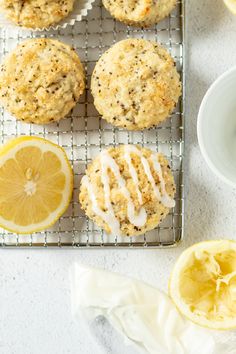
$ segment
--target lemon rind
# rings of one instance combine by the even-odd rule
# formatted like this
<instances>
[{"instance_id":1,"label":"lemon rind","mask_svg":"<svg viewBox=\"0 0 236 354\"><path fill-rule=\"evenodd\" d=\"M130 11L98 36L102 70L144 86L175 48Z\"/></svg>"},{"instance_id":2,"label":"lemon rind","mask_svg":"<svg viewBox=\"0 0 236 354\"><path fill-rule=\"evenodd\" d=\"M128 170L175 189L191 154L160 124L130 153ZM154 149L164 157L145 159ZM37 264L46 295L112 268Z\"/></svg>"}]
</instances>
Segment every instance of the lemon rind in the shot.
<instances>
[{"instance_id":1,"label":"lemon rind","mask_svg":"<svg viewBox=\"0 0 236 354\"><path fill-rule=\"evenodd\" d=\"M178 282L177 282L172 279L176 278L178 279L179 272L182 268L182 266L187 263L188 256L192 253L192 250L197 250L199 246L203 249L208 249L203 245L211 244L213 247L214 243L217 246L221 244L229 244L233 245L232 249L236 250L236 241L227 239L221 239L217 240L209 240L200 242L195 244L191 246L182 253L175 264L171 273L168 284L168 291L169 295L176 307L179 313L189 320L195 324L205 328L222 331L231 330L236 329L236 320L225 320L226 324L222 326L222 322L208 320L203 317L199 317L200 321L195 318L198 316L192 314L187 305L185 305L180 296L176 297L176 295L179 295L179 291L173 291L173 283L178 286ZM226 323L233 323L234 324L228 325ZM181 262L185 257L185 261Z\"/></svg>"},{"instance_id":2,"label":"lemon rind","mask_svg":"<svg viewBox=\"0 0 236 354\"><path fill-rule=\"evenodd\" d=\"M37 224L31 224L27 226L25 231L20 228L15 228L9 227L4 223L0 222L0 227L9 232L17 234L25 235L34 233L46 230L54 225L58 220L65 212L68 208L73 194L73 170L65 151L62 147L49 140L40 137L30 136L23 136L15 138L10 140L0 148L0 158L4 156L22 142L33 141L39 141L47 145L52 146L60 151L68 168L68 176L69 182L68 186L69 190L67 199L65 201L65 206L57 213L56 213L51 222L45 224L37 228Z\"/></svg>"},{"instance_id":3,"label":"lemon rind","mask_svg":"<svg viewBox=\"0 0 236 354\"><path fill-rule=\"evenodd\" d=\"M228 0L223 0L225 4L228 9L232 14L236 15L236 1Z\"/></svg>"}]
</instances>

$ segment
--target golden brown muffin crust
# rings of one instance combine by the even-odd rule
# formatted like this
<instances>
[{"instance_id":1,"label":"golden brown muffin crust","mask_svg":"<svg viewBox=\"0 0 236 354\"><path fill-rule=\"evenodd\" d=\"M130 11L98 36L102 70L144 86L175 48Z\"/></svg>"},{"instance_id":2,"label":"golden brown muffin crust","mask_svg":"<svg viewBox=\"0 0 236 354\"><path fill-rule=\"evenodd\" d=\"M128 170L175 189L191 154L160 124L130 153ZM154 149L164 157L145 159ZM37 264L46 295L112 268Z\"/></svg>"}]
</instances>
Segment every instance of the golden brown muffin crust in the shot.
<instances>
[{"instance_id":1,"label":"golden brown muffin crust","mask_svg":"<svg viewBox=\"0 0 236 354\"><path fill-rule=\"evenodd\" d=\"M170 13L176 5L177 0L124 0L102 0L105 7L111 14L114 17L118 20L127 24L130 25L142 27L148 27L153 25L157 23L170 14Z\"/></svg>"},{"instance_id":2,"label":"golden brown muffin crust","mask_svg":"<svg viewBox=\"0 0 236 354\"><path fill-rule=\"evenodd\" d=\"M173 198L175 193L175 186L174 179L167 160L162 154L153 153L151 150L137 146L132 146L132 148L137 149L138 153L134 151L130 154L133 166L137 174L138 180L138 185L132 177L125 153L127 149L126 145L122 145L114 148L109 148L105 153L109 154L118 166L121 175L130 194L131 199L134 204L137 215L143 206L146 210L147 218L144 226L138 227L131 223L128 217L128 201L123 188L120 188L118 180L113 171L109 168L107 171L109 177L110 195L110 200L115 216L120 224L121 235L130 236L140 235L149 230L155 228L168 213L170 208L163 204L163 201L158 198L154 192L153 186L148 178L141 160L140 154L147 160L149 167L157 187L161 192L161 186L160 179L154 168L153 157L160 162L163 179L164 179L166 192L170 198ZM93 220L97 225L105 230L108 234L114 232L105 220L95 212L94 206L95 202L91 198L89 191L93 190L99 207L103 212L107 212L104 189L104 184L102 180L102 166L101 161L102 151L92 162L88 167L85 177L82 178L79 198L81 205L87 216ZM86 184L89 179L90 187ZM141 201L139 195L137 189L141 194Z\"/></svg>"},{"instance_id":3,"label":"golden brown muffin crust","mask_svg":"<svg viewBox=\"0 0 236 354\"><path fill-rule=\"evenodd\" d=\"M39 39L33 39L23 42L12 52L6 57L0 68L0 101L7 110L22 121L40 124L45 124L53 121L57 121L66 116L76 104L85 87L85 81L83 67L77 54L71 47L61 42L54 40L41 38Z\"/></svg>"},{"instance_id":4,"label":"golden brown muffin crust","mask_svg":"<svg viewBox=\"0 0 236 354\"><path fill-rule=\"evenodd\" d=\"M7 18L12 21L16 24L23 27L35 29L47 28L52 25L57 23L66 17L73 10L74 2L76 0L0 0L0 6L1 12L5 13Z\"/></svg>"},{"instance_id":5,"label":"golden brown muffin crust","mask_svg":"<svg viewBox=\"0 0 236 354\"><path fill-rule=\"evenodd\" d=\"M95 106L100 114L110 123L116 126L125 128L129 130L142 130L159 124L167 118L172 112L178 101L181 91L181 86L179 74L177 72L174 61L166 50L157 43L141 39L130 38L117 43L102 55L96 65L92 75L91 88L94 99Z\"/></svg>"}]
</instances>

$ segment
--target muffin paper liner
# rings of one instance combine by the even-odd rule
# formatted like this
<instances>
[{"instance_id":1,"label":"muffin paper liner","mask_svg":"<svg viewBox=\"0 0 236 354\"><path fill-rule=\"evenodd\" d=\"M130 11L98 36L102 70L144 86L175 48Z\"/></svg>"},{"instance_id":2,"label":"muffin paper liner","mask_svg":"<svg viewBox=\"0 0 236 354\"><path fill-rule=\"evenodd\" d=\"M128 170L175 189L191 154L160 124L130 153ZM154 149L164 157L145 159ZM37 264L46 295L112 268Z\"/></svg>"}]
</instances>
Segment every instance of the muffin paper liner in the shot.
<instances>
[{"instance_id":1,"label":"muffin paper liner","mask_svg":"<svg viewBox=\"0 0 236 354\"><path fill-rule=\"evenodd\" d=\"M37 32L38 31L42 32L43 31L48 31L53 30L64 29L69 25L74 25L76 21L81 21L83 17L87 16L88 11L92 9L92 6L95 1L96 0L75 0L74 8L72 12L65 18L58 23L54 24L47 28L27 28L22 26L18 26L11 21L6 18L4 13L0 13L0 28L13 29L19 29Z\"/></svg>"}]
</instances>

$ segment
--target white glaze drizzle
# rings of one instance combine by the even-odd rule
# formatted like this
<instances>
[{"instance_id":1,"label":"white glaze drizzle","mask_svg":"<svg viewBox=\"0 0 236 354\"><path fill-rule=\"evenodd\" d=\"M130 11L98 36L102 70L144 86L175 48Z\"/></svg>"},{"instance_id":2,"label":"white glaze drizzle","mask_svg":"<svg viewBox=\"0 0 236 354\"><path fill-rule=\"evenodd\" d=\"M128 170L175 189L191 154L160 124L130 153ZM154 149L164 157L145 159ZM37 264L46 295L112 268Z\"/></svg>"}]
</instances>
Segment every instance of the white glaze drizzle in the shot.
<instances>
[{"instance_id":1,"label":"white glaze drizzle","mask_svg":"<svg viewBox=\"0 0 236 354\"><path fill-rule=\"evenodd\" d=\"M133 165L132 162L130 153L131 151L132 150L128 148L129 146L127 145L127 149L125 145L125 148L124 155L126 163L128 164L129 171L132 179L134 183L136 191L136 193L138 197L139 204L142 205L143 202L142 195L139 189L139 183L138 176L136 170Z\"/></svg>"},{"instance_id":2,"label":"white glaze drizzle","mask_svg":"<svg viewBox=\"0 0 236 354\"><path fill-rule=\"evenodd\" d=\"M135 207L125 181L121 175L118 165L105 149L100 155L101 169L101 178L104 190L104 195L106 211L104 211L99 207L92 183L90 181L86 174L83 178L83 182L88 192L92 205L93 212L105 221L113 234L120 236L121 234L120 224L115 215L111 200L111 196L110 183L108 173L108 168L112 171L117 181L119 188L127 200L127 215L131 224L138 227L144 226L147 220L147 214L144 207L141 208L138 214L135 211ZM143 202L142 195L139 188L139 182L137 173L132 163L131 157L131 153L137 154L140 158L146 175L154 191L156 198L165 206L170 208L175 206L175 202L167 193L165 187L165 182L162 174L162 170L157 158L158 158L158 154L152 154L151 157L154 169L160 179L161 192L156 184L150 168L148 160L144 157L139 149L131 145L126 145L124 148L124 153L125 161L127 162L130 174L135 186L137 196L140 206Z\"/></svg>"},{"instance_id":3,"label":"white glaze drizzle","mask_svg":"<svg viewBox=\"0 0 236 354\"><path fill-rule=\"evenodd\" d=\"M158 154L152 153L151 158L153 165L153 167L155 171L159 178L161 187L161 194L158 187L155 182L154 178L151 172L150 166L147 159L143 156L142 152L136 147L131 145L124 146L125 150L126 161L129 154L129 158L132 152L140 157L145 173L148 179L151 184L157 199L162 202L163 205L169 208L171 208L175 206L175 201L171 198L169 196L166 191L164 177L163 179L162 170L160 164L158 161ZM139 183L135 181L135 185L136 183L138 184ZM136 176L137 176L136 170L135 172ZM132 177L131 170L130 172L130 173ZM130 164L129 166L129 171L130 169ZM139 189L137 185L138 191Z\"/></svg>"},{"instance_id":4,"label":"white glaze drizzle","mask_svg":"<svg viewBox=\"0 0 236 354\"><path fill-rule=\"evenodd\" d=\"M153 167L155 171L158 175L160 182L162 195L161 197L161 201L165 207L171 208L175 207L175 200L170 197L166 191L165 185L165 181L163 177L162 172L161 166L157 159L157 155L156 154L152 154L151 158L153 163ZM161 193L158 190L159 194Z\"/></svg>"},{"instance_id":5,"label":"white glaze drizzle","mask_svg":"<svg viewBox=\"0 0 236 354\"><path fill-rule=\"evenodd\" d=\"M108 214L114 213L113 208L111 204L110 197L110 186L109 179L107 171L109 167L114 174L118 183L119 187L124 195L128 202L127 207L127 212L129 221L134 225L138 227L142 227L146 222L147 217L145 209L142 207L137 215L135 212L135 207L130 195L130 193L126 186L126 183L120 173L119 167L116 163L114 159L113 159L106 150L101 153L101 166L102 170L101 173L102 182L104 186L105 202Z\"/></svg>"},{"instance_id":6,"label":"white glaze drizzle","mask_svg":"<svg viewBox=\"0 0 236 354\"><path fill-rule=\"evenodd\" d=\"M95 214L102 218L111 229L112 232L118 236L120 236L121 232L120 231L120 226L119 222L116 217L115 218L114 212L110 214L107 212L105 212L99 207L94 189L92 184L89 179L87 175L84 175L81 181L86 188L89 196L89 198L92 204L92 209Z\"/></svg>"}]
</instances>

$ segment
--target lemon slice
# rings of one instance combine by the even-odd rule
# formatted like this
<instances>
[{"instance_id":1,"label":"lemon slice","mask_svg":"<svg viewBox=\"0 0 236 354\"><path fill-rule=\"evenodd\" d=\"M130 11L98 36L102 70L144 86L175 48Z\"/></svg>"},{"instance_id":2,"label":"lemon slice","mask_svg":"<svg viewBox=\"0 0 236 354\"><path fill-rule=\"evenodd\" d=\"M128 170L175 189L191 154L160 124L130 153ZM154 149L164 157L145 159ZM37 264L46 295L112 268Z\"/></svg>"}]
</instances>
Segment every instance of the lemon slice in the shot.
<instances>
[{"instance_id":1,"label":"lemon slice","mask_svg":"<svg viewBox=\"0 0 236 354\"><path fill-rule=\"evenodd\" d=\"M231 12L235 15L236 15L236 0L223 0L225 4Z\"/></svg>"},{"instance_id":2,"label":"lemon slice","mask_svg":"<svg viewBox=\"0 0 236 354\"><path fill-rule=\"evenodd\" d=\"M45 229L54 224L67 208L71 198L73 187L73 176L71 167L65 152L61 147L45 139L33 137L20 137L10 141L0 149L0 226L5 229L17 233L30 233Z\"/></svg>"},{"instance_id":3,"label":"lemon slice","mask_svg":"<svg viewBox=\"0 0 236 354\"><path fill-rule=\"evenodd\" d=\"M236 241L220 240L218 241L209 241L196 244L183 252L175 265L170 279L169 288L169 293L172 299L181 313L194 322L199 325L215 329L229 329L236 328Z\"/></svg>"}]
</instances>

